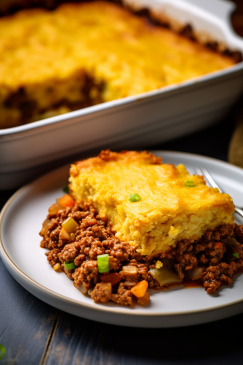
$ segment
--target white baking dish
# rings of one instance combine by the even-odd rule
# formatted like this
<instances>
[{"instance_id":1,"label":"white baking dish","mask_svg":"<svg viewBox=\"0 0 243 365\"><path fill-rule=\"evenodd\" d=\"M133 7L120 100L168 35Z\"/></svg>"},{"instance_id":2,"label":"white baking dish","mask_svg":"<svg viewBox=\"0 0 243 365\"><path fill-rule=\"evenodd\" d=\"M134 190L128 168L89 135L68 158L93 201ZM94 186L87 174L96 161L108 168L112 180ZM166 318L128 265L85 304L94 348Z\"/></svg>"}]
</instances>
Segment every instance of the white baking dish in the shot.
<instances>
[{"instance_id":1,"label":"white baking dish","mask_svg":"<svg viewBox=\"0 0 243 365\"><path fill-rule=\"evenodd\" d=\"M138 148L169 140L203 128L218 121L229 109L237 99L243 90L243 61L230 68L179 84L135 96L113 101L43 120L34 123L0 131L0 189L8 189L17 187L31 178L44 169L46 164L73 154L97 148L132 149ZM243 51L243 40L234 33L229 22L229 16L235 4L220 0L125 0L130 4L143 8L147 7L156 11L166 13L169 18L175 19L182 24L191 24L196 32L200 35L226 44L229 49Z\"/></svg>"}]
</instances>

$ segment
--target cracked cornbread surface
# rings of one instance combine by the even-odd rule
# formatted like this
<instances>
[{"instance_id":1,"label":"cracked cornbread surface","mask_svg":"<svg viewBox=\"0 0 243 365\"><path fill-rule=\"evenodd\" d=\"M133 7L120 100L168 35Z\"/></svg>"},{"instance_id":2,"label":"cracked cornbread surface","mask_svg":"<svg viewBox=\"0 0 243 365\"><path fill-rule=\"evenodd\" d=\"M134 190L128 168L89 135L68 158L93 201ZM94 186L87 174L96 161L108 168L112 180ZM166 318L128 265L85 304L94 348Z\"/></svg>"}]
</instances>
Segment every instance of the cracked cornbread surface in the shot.
<instances>
[{"instance_id":1,"label":"cracked cornbread surface","mask_svg":"<svg viewBox=\"0 0 243 365\"><path fill-rule=\"evenodd\" d=\"M231 197L227 194L222 194L217 190L207 186L202 176L189 175L184 165L163 164L160 158L150 153L144 152L126 151L119 153L111 152L107 150L100 153L97 157L78 162L70 167L70 193L77 202L87 202L93 204L100 215L109 219L116 232L116 236L122 241L126 241L137 247L137 251L144 255L152 256L165 252L179 241L185 239L194 241L200 238L208 230L212 230L221 225L227 224L234 225L233 213L234 205ZM135 202L129 201L130 194L138 194L142 199ZM185 186L189 180L193 187Z\"/></svg>"},{"instance_id":2,"label":"cracked cornbread surface","mask_svg":"<svg viewBox=\"0 0 243 365\"><path fill-rule=\"evenodd\" d=\"M64 4L52 11L40 9L23 10L13 15L0 18L0 128L7 128L104 102L142 93L187 80L228 67L236 63L234 59L213 51L168 29L152 24L119 5L103 1L85 2Z\"/></svg>"}]
</instances>

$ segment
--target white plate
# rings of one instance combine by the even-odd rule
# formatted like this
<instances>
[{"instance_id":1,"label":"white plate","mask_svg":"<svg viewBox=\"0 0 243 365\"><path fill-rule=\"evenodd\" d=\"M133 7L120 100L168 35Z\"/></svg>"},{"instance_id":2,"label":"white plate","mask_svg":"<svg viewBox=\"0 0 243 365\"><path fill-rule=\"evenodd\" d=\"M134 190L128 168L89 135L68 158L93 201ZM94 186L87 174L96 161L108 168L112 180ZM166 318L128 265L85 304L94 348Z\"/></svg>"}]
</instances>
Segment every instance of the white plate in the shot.
<instances>
[{"instance_id":1,"label":"white plate","mask_svg":"<svg viewBox=\"0 0 243 365\"><path fill-rule=\"evenodd\" d=\"M48 207L59 197L63 194L62 188L67 184L69 166L65 166L40 178L19 190L8 202L2 211L0 219L1 243L0 247L3 261L7 269L20 284L35 296L55 307L78 316L112 324L142 327L169 327L182 326L203 323L224 318L243 312L243 275L238 275L234 278L232 287L223 287L215 294L209 295L200 287L186 290L182 288L165 291L151 291L151 304L145 308L137 306L133 309L119 306L112 303L104 305L95 303L88 297L82 295L78 290L74 288L71 281L62 273L56 273L48 263L44 254L46 250L39 247L41 238L38 233L46 216ZM162 157L164 162L169 162L175 164L184 163L190 172L194 174L194 168L198 165L206 166L223 189L230 193L236 204L243 207L243 170L226 163L210 158L189 154L174 152L155 152Z\"/></svg>"}]
</instances>

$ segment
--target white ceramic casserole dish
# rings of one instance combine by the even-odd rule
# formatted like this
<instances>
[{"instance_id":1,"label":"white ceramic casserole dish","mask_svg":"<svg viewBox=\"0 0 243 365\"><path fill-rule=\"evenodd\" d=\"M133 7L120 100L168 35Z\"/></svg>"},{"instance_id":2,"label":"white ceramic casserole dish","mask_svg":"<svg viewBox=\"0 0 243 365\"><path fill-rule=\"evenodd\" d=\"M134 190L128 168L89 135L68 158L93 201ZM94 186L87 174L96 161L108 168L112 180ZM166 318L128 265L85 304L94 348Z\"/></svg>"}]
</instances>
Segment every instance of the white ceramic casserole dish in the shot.
<instances>
[{"instance_id":1,"label":"white ceramic casserole dish","mask_svg":"<svg viewBox=\"0 0 243 365\"><path fill-rule=\"evenodd\" d=\"M243 61L232 67L200 77L195 79L142 94L101 104L18 127L0 130L0 189L9 189L17 187L44 170L46 164L71 155L96 148L133 149L142 148L157 143L166 141L201 129L218 121L229 109L238 98L243 90ZM141 8L145 7L157 12L166 14L170 19L175 19L181 24L190 24L198 35L223 43L231 50L238 50L243 52L243 40L235 34L231 27L229 19L231 13L234 8L234 4L227 1L217 0L125 0L129 4Z\"/></svg>"}]
</instances>

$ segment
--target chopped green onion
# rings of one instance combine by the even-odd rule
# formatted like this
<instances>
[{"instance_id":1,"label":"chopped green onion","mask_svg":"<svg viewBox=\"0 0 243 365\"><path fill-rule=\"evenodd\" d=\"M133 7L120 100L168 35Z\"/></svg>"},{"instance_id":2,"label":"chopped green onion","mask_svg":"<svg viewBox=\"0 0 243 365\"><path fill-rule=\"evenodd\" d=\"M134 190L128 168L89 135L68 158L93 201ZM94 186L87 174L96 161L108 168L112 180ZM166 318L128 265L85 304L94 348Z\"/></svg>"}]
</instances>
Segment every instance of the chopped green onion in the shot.
<instances>
[{"instance_id":1,"label":"chopped green onion","mask_svg":"<svg viewBox=\"0 0 243 365\"><path fill-rule=\"evenodd\" d=\"M185 187L195 187L195 183L192 181L186 181L184 184Z\"/></svg>"},{"instance_id":2,"label":"chopped green onion","mask_svg":"<svg viewBox=\"0 0 243 365\"><path fill-rule=\"evenodd\" d=\"M131 194L129 198L129 201L134 202L136 202L142 199L141 198L139 195L140 194Z\"/></svg>"},{"instance_id":3,"label":"chopped green onion","mask_svg":"<svg viewBox=\"0 0 243 365\"><path fill-rule=\"evenodd\" d=\"M236 257L238 260L239 258L239 254L236 252L235 251L232 255Z\"/></svg>"},{"instance_id":4,"label":"chopped green onion","mask_svg":"<svg viewBox=\"0 0 243 365\"><path fill-rule=\"evenodd\" d=\"M68 263L70 262L65 261L64 266L67 270L75 269L76 267L74 263L75 262Z\"/></svg>"},{"instance_id":5,"label":"chopped green onion","mask_svg":"<svg viewBox=\"0 0 243 365\"><path fill-rule=\"evenodd\" d=\"M68 185L66 185L63 189L63 190L66 194L70 194Z\"/></svg>"},{"instance_id":6,"label":"chopped green onion","mask_svg":"<svg viewBox=\"0 0 243 365\"><path fill-rule=\"evenodd\" d=\"M0 345L0 359L1 361L6 353L6 350L4 346L1 344Z\"/></svg>"},{"instance_id":7,"label":"chopped green onion","mask_svg":"<svg viewBox=\"0 0 243 365\"><path fill-rule=\"evenodd\" d=\"M108 254L104 254L102 255L98 255L97 257L98 269L99 273L104 273L109 272L110 268L109 267L109 256Z\"/></svg>"}]
</instances>

